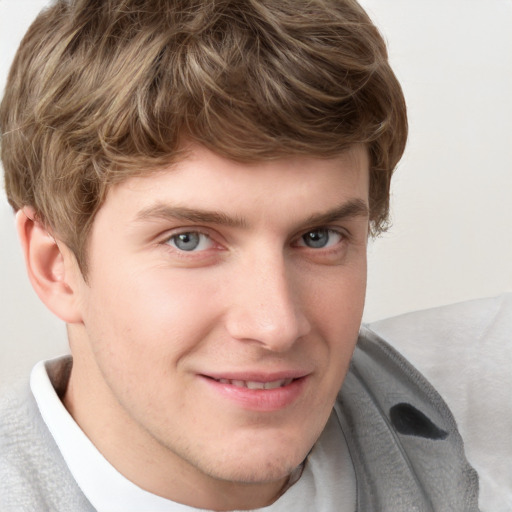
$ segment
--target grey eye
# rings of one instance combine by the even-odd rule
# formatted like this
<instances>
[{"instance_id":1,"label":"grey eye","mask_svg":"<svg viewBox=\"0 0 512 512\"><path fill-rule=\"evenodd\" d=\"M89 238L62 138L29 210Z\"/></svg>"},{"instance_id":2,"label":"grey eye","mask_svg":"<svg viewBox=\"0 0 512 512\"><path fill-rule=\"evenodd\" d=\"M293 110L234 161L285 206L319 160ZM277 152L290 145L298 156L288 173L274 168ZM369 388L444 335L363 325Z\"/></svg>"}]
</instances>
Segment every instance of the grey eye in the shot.
<instances>
[{"instance_id":1,"label":"grey eye","mask_svg":"<svg viewBox=\"0 0 512 512\"><path fill-rule=\"evenodd\" d=\"M302 236L302 241L303 239L305 245L311 248L323 248L328 244L330 236L330 231L327 229L316 229L318 230L311 231L307 233Z\"/></svg>"},{"instance_id":2,"label":"grey eye","mask_svg":"<svg viewBox=\"0 0 512 512\"><path fill-rule=\"evenodd\" d=\"M310 231L301 236L299 245L315 249L321 249L333 246L339 243L343 239L343 235L336 230L325 228L318 228Z\"/></svg>"},{"instance_id":3,"label":"grey eye","mask_svg":"<svg viewBox=\"0 0 512 512\"><path fill-rule=\"evenodd\" d=\"M199 246L201 242L201 236L205 236L197 232L185 232L171 237L170 242L178 249L184 251L192 251L196 250Z\"/></svg>"}]
</instances>

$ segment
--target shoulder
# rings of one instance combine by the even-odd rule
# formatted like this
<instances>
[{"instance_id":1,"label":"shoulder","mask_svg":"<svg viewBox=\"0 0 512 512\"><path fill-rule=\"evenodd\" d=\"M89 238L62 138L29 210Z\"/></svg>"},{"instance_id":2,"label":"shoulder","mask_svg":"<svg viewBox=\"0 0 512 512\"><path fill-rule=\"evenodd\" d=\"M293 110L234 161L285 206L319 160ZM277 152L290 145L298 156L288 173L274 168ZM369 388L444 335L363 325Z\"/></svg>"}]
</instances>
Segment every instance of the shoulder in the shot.
<instances>
[{"instance_id":1,"label":"shoulder","mask_svg":"<svg viewBox=\"0 0 512 512\"><path fill-rule=\"evenodd\" d=\"M88 511L92 510L74 481L52 437L41 416L27 379L26 382L12 385L3 389L0 396L0 511L5 512L47 510L61 510Z\"/></svg>"},{"instance_id":2,"label":"shoulder","mask_svg":"<svg viewBox=\"0 0 512 512\"><path fill-rule=\"evenodd\" d=\"M512 404L510 397L512 380L512 292L495 297L472 300L405 314L373 323L370 328L384 338L426 376L446 402L452 411L465 444L465 450L469 461L479 473L481 490L481 504L490 510L510 510L512 503L512 443L510 435L512 431Z\"/></svg>"},{"instance_id":3,"label":"shoulder","mask_svg":"<svg viewBox=\"0 0 512 512\"><path fill-rule=\"evenodd\" d=\"M37 407L31 396L28 382L23 384L17 384L3 388L0 399L0 471L0 503L3 510L31 510L31 503L44 503L44 497L39 495L38 486L33 484L32 479L37 479L38 468L34 468L34 459L38 458L38 415Z\"/></svg>"},{"instance_id":4,"label":"shoulder","mask_svg":"<svg viewBox=\"0 0 512 512\"><path fill-rule=\"evenodd\" d=\"M28 432L34 424L38 414L37 407L30 391L28 380L25 382L19 382L10 386L4 386L0 393L0 446L2 449L2 462L20 452L19 448L21 440L25 438Z\"/></svg>"},{"instance_id":5,"label":"shoulder","mask_svg":"<svg viewBox=\"0 0 512 512\"><path fill-rule=\"evenodd\" d=\"M371 324L371 329L385 339L423 373L448 403L454 414L465 437L473 435L484 436L490 425L484 425L480 422L500 420L501 424L505 423L507 432L512 431L512 408L510 404L510 390L512 386L512 342L512 292L496 297L469 301L410 313L387 319Z\"/></svg>"},{"instance_id":6,"label":"shoulder","mask_svg":"<svg viewBox=\"0 0 512 512\"><path fill-rule=\"evenodd\" d=\"M393 427L399 431L414 428L420 429L417 433L420 437L443 438L450 433L458 435L456 423L446 403L424 375L399 352L379 335L367 326L362 326L359 338L352 360L346 387L346 393L356 392L366 394L373 404L387 414ZM426 432L427 424L431 424L432 432ZM405 426L404 421L409 421L411 425Z\"/></svg>"},{"instance_id":7,"label":"shoulder","mask_svg":"<svg viewBox=\"0 0 512 512\"><path fill-rule=\"evenodd\" d=\"M388 343L367 327L362 327L349 370L335 406L353 460L358 482L358 498L362 510L412 510L421 503L428 509L429 502L441 510L477 510L478 482L477 475L466 459L463 444L454 418L445 402L424 376Z\"/></svg>"}]
</instances>

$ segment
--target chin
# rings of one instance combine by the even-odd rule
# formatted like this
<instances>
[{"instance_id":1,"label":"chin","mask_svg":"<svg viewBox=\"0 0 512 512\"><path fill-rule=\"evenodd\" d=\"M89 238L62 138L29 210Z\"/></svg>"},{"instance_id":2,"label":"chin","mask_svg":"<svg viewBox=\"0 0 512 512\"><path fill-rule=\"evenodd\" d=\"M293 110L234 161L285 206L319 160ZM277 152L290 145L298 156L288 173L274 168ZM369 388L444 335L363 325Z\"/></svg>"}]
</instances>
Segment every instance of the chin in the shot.
<instances>
[{"instance_id":1,"label":"chin","mask_svg":"<svg viewBox=\"0 0 512 512\"><path fill-rule=\"evenodd\" d=\"M225 454L215 465L211 467L210 475L222 480L248 484L260 484L279 481L288 477L306 458L312 446L303 442L301 443L294 442L293 438L289 438L280 442L260 440L254 440L249 447L236 449L233 445L230 452Z\"/></svg>"},{"instance_id":2,"label":"chin","mask_svg":"<svg viewBox=\"0 0 512 512\"><path fill-rule=\"evenodd\" d=\"M221 468L217 466L215 472L211 476L219 480L240 484L256 485L282 481L285 479L303 462L304 458L300 458L296 460L288 460L280 461L270 457L264 460L260 460L256 465L253 461L249 462L244 462L240 461L235 464L231 464L227 467Z\"/></svg>"}]
</instances>

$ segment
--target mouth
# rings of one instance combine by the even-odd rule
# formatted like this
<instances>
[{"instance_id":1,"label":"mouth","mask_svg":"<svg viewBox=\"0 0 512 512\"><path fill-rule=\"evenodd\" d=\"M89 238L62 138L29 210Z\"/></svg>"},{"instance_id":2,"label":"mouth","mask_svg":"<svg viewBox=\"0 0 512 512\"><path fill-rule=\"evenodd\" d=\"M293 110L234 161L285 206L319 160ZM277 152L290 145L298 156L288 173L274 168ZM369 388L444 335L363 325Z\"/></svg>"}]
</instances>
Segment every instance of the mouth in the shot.
<instances>
[{"instance_id":1,"label":"mouth","mask_svg":"<svg viewBox=\"0 0 512 512\"><path fill-rule=\"evenodd\" d=\"M284 409L295 403L303 395L309 375L299 375L295 376L285 375L268 376L248 375L243 380L241 375L206 376L202 375L203 379L215 396L227 401L239 408L253 411L270 412Z\"/></svg>"}]
</instances>

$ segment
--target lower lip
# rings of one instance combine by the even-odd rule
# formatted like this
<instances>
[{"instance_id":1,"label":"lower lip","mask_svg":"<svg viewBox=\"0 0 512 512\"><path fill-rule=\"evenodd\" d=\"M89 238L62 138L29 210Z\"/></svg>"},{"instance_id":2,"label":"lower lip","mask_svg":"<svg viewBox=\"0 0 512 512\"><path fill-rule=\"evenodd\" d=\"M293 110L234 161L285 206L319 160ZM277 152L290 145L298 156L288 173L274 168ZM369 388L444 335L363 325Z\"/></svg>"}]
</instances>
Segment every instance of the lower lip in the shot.
<instances>
[{"instance_id":1,"label":"lower lip","mask_svg":"<svg viewBox=\"0 0 512 512\"><path fill-rule=\"evenodd\" d=\"M231 384L221 383L211 378L203 377L203 380L217 393L221 396L233 402L241 408L253 411L264 412L269 412L281 410L293 404L300 396L304 387L307 377L295 379L288 385L279 388L271 389L261 389L255 390L243 387L235 386Z\"/></svg>"}]
</instances>

